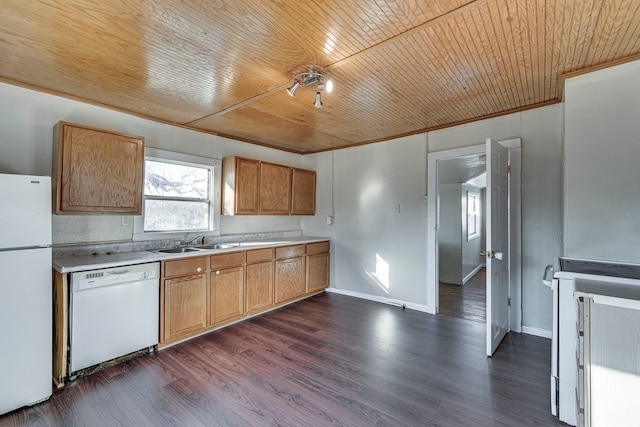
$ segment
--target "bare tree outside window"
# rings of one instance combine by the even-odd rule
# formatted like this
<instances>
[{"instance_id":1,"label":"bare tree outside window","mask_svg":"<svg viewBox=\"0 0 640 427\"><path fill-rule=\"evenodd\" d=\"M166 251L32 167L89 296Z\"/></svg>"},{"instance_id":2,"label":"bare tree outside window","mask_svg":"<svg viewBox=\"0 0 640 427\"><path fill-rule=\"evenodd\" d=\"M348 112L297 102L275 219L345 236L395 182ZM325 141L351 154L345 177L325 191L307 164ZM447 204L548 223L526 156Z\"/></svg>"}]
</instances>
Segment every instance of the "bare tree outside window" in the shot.
<instances>
[{"instance_id":1,"label":"bare tree outside window","mask_svg":"<svg viewBox=\"0 0 640 427\"><path fill-rule=\"evenodd\" d=\"M211 219L212 167L169 162L149 159L145 163L145 172L144 195L145 199L144 214L144 231L201 231L210 229Z\"/></svg>"}]
</instances>

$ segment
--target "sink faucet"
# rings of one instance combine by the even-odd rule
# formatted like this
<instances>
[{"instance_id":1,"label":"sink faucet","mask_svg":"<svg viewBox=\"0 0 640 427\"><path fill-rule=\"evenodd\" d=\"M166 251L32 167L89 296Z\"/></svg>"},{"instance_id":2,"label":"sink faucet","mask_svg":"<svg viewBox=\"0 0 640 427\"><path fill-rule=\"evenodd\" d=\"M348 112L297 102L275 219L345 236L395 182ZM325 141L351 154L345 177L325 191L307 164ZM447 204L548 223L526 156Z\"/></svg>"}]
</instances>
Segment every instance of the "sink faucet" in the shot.
<instances>
[{"instance_id":1,"label":"sink faucet","mask_svg":"<svg viewBox=\"0 0 640 427\"><path fill-rule=\"evenodd\" d=\"M201 234L202 235L198 235L191 239L186 241L184 245L185 246L190 246L194 244L194 241L197 241L198 239L202 239L201 242L203 245L205 236Z\"/></svg>"}]
</instances>

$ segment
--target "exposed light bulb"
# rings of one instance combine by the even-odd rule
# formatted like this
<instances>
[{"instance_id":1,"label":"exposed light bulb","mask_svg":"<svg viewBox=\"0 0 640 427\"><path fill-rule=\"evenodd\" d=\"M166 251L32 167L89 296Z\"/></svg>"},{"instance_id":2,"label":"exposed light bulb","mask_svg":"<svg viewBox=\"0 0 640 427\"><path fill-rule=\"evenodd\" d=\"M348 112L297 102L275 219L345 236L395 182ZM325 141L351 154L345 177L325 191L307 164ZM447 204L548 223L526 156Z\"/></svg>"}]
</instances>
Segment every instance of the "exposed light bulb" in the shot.
<instances>
[{"instance_id":1,"label":"exposed light bulb","mask_svg":"<svg viewBox=\"0 0 640 427\"><path fill-rule=\"evenodd\" d=\"M333 84L332 80L327 80L325 84L325 89L327 93L331 93L333 89Z\"/></svg>"}]
</instances>

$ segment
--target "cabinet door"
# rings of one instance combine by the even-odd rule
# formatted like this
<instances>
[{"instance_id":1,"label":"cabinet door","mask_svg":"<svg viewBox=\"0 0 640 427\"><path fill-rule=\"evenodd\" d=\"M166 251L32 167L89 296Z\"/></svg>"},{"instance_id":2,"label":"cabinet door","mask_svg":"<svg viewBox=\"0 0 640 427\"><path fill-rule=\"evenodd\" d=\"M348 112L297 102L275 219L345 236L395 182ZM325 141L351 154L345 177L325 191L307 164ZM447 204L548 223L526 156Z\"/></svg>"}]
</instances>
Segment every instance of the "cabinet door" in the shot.
<instances>
[{"instance_id":1,"label":"cabinet door","mask_svg":"<svg viewBox=\"0 0 640 427\"><path fill-rule=\"evenodd\" d=\"M163 342L170 341L188 335L206 327L207 317L207 278L205 274L194 275L164 280L163 291L163 317L161 324Z\"/></svg>"},{"instance_id":2,"label":"cabinet door","mask_svg":"<svg viewBox=\"0 0 640 427\"><path fill-rule=\"evenodd\" d=\"M293 168L292 173L292 186L291 213L293 215L315 215L316 184L316 172L314 171Z\"/></svg>"},{"instance_id":3,"label":"cabinet door","mask_svg":"<svg viewBox=\"0 0 640 427\"><path fill-rule=\"evenodd\" d=\"M56 214L73 213L94 213L133 214L137 215L141 214L143 165L144 157L144 138L94 129L68 123L60 122L55 133L57 156L54 166L57 189L56 206Z\"/></svg>"},{"instance_id":4,"label":"cabinet door","mask_svg":"<svg viewBox=\"0 0 640 427\"><path fill-rule=\"evenodd\" d=\"M267 215L289 215L291 192L290 194L291 184L291 168L285 166L263 162L260 163L260 213Z\"/></svg>"},{"instance_id":5,"label":"cabinet door","mask_svg":"<svg viewBox=\"0 0 640 427\"><path fill-rule=\"evenodd\" d=\"M269 261L255 264L246 265L246 312L251 313L273 306L273 262Z\"/></svg>"},{"instance_id":6,"label":"cabinet door","mask_svg":"<svg viewBox=\"0 0 640 427\"><path fill-rule=\"evenodd\" d=\"M307 294L319 291L326 288L329 283L329 253L321 253L319 254L309 255L306 259L306 292Z\"/></svg>"},{"instance_id":7,"label":"cabinet door","mask_svg":"<svg viewBox=\"0 0 640 427\"><path fill-rule=\"evenodd\" d=\"M224 321L241 317L244 311L244 271L243 267L236 267L227 269L211 271L210 290L210 307L209 324L212 325Z\"/></svg>"},{"instance_id":8,"label":"cabinet door","mask_svg":"<svg viewBox=\"0 0 640 427\"><path fill-rule=\"evenodd\" d=\"M222 190L222 201L223 199L222 212L225 215L233 215L237 214L248 215L258 215L259 205L258 193L259 189L259 178L260 162L256 160L232 156L223 159L222 166L222 177L223 181Z\"/></svg>"},{"instance_id":9,"label":"cabinet door","mask_svg":"<svg viewBox=\"0 0 640 427\"><path fill-rule=\"evenodd\" d=\"M236 158L236 183L235 206L235 213L240 214L257 214L259 207L259 176L260 162L256 160L240 158Z\"/></svg>"},{"instance_id":10,"label":"cabinet door","mask_svg":"<svg viewBox=\"0 0 640 427\"><path fill-rule=\"evenodd\" d=\"M306 290L305 283L305 278L304 257L293 258L280 260L275 261L275 304L283 302L303 296Z\"/></svg>"}]
</instances>

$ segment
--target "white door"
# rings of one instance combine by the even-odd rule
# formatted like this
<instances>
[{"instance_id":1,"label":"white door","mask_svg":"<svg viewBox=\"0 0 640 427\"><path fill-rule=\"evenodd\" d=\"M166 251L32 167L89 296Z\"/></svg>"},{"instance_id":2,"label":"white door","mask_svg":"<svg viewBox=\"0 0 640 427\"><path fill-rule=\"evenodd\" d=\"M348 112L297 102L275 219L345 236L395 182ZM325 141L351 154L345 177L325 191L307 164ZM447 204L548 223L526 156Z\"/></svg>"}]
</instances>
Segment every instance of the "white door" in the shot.
<instances>
[{"instance_id":1,"label":"white door","mask_svg":"<svg viewBox=\"0 0 640 427\"><path fill-rule=\"evenodd\" d=\"M486 326L487 336L486 343L487 355L491 357L508 331L509 323L508 297L509 287L508 230L508 149L488 138L486 142L487 162L487 182L486 225L487 229L486 248L486 264L487 268L486 283L486 313L487 317Z\"/></svg>"}]
</instances>

